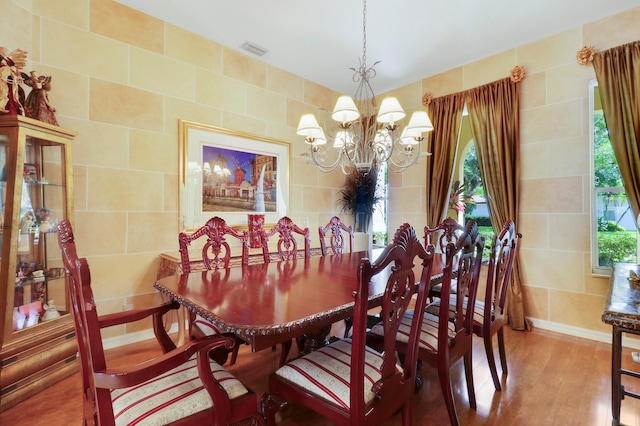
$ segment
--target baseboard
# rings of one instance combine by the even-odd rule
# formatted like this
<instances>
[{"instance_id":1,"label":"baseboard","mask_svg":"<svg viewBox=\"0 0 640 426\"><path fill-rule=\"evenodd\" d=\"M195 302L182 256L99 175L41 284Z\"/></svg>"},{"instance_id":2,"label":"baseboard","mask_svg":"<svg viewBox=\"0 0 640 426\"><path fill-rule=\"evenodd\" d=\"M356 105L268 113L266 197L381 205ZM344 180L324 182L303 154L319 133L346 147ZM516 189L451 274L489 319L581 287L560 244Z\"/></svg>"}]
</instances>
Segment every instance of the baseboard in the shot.
<instances>
[{"instance_id":1,"label":"baseboard","mask_svg":"<svg viewBox=\"0 0 640 426\"><path fill-rule=\"evenodd\" d=\"M601 332L539 319L533 318L528 318L536 328L587 339L607 343L611 343L612 338L611 333ZM107 338L103 340L104 349L109 349L130 344L134 344L141 341L151 339L155 337L151 328L143 331L133 333L129 333L125 335ZM640 339L629 338L623 335L622 343L624 347L640 350ZM173 333L177 332L177 323L174 323L168 333Z\"/></svg>"},{"instance_id":2,"label":"baseboard","mask_svg":"<svg viewBox=\"0 0 640 426\"><path fill-rule=\"evenodd\" d=\"M103 346L105 350L127 345L132 344L138 343L138 342L155 338L155 336L152 329L147 329L142 331L132 333L128 333L125 335L106 338L103 341ZM176 333L178 330L177 323L173 323L168 333Z\"/></svg>"},{"instance_id":3,"label":"baseboard","mask_svg":"<svg viewBox=\"0 0 640 426\"><path fill-rule=\"evenodd\" d=\"M534 318L527 318L532 322L534 327L546 330L578 337L592 340L611 344L612 340L612 334L610 333L596 331L568 325L552 322ZM622 340L622 346L633 349L640 349L640 339L630 338L623 335Z\"/></svg>"}]
</instances>

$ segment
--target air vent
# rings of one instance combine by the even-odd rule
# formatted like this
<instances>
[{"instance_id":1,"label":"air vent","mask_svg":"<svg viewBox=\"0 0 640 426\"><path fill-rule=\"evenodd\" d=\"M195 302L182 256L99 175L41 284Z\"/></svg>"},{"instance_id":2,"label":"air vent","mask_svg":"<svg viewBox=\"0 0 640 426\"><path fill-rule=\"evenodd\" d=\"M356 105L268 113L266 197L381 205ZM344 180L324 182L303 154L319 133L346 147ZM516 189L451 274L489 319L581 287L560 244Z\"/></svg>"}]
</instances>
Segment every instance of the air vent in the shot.
<instances>
[{"instance_id":1,"label":"air vent","mask_svg":"<svg viewBox=\"0 0 640 426\"><path fill-rule=\"evenodd\" d=\"M244 50L257 56L263 56L268 50L260 46L248 41L244 42L241 47Z\"/></svg>"}]
</instances>

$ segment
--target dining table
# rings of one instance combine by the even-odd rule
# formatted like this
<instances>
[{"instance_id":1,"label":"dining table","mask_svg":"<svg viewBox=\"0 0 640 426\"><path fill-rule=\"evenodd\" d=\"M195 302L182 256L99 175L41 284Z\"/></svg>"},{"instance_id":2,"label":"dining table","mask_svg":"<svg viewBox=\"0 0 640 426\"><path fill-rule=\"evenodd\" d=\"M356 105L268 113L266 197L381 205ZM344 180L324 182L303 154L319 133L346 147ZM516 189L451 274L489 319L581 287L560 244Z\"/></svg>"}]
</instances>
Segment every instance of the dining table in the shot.
<instances>
[{"instance_id":1,"label":"dining table","mask_svg":"<svg viewBox=\"0 0 640 426\"><path fill-rule=\"evenodd\" d=\"M355 303L354 293L358 287L358 272L361 261L366 257L374 262L383 249L371 250L324 256L316 256L290 261L279 261L167 276L157 280L154 287L164 295L212 323L222 332L232 333L248 343L255 352L305 335L305 352L328 344L327 336L333 323L352 316ZM376 275L369 284L369 305L370 309L380 306L390 272L390 265L386 270ZM442 268L440 258L436 255L432 271L431 286L440 281ZM416 268L416 286L420 276Z\"/></svg>"}]
</instances>

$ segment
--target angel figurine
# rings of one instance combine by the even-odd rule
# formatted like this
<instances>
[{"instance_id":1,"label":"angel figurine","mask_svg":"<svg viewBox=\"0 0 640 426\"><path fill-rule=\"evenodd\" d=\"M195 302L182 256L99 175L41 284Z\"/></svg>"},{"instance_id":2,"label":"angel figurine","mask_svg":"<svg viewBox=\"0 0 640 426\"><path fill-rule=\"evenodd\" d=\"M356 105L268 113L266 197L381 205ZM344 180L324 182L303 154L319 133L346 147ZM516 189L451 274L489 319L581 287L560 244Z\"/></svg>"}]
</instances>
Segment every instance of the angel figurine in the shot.
<instances>
[{"instance_id":1,"label":"angel figurine","mask_svg":"<svg viewBox=\"0 0 640 426\"><path fill-rule=\"evenodd\" d=\"M32 118L54 125L59 125L55 115L55 110L49 102L48 93L51 89L51 76L39 76L36 71L31 71L29 75L22 73L22 77L26 85L31 87L32 89L26 99L25 106Z\"/></svg>"},{"instance_id":2,"label":"angel figurine","mask_svg":"<svg viewBox=\"0 0 640 426\"><path fill-rule=\"evenodd\" d=\"M27 115L23 106L25 99L24 91L20 85L22 82L22 77L19 72L26 64L26 58L27 52L17 49L11 52L6 48L0 46L0 114L23 115Z\"/></svg>"}]
</instances>

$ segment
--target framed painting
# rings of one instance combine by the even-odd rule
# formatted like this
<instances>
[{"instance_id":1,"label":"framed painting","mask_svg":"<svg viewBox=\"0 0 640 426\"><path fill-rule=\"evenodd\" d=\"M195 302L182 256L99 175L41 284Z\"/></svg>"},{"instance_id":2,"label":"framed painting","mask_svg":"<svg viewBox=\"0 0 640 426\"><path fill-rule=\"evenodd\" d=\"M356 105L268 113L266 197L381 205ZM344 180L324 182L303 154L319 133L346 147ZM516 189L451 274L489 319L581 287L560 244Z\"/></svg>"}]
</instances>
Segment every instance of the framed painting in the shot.
<instances>
[{"instance_id":1,"label":"framed painting","mask_svg":"<svg viewBox=\"0 0 640 426\"><path fill-rule=\"evenodd\" d=\"M265 214L265 223L275 223L281 217L287 215L289 203L289 179L290 147L289 143L268 138L183 120L179 120L180 182L180 200L181 230L192 230L202 225L212 216L220 216L231 226L247 226L249 214Z\"/></svg>"}]
</instances>

